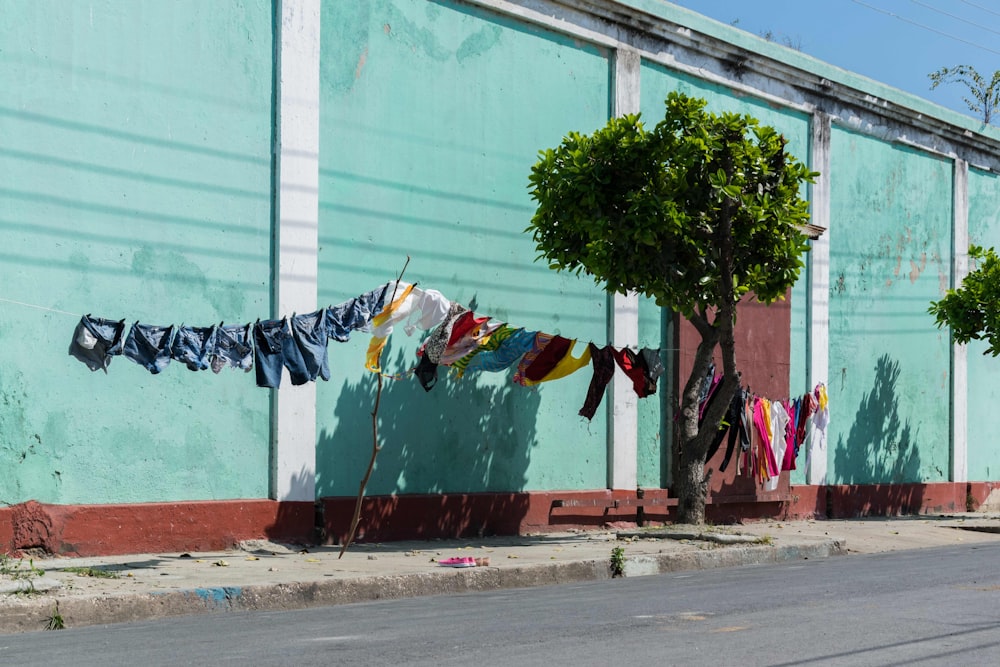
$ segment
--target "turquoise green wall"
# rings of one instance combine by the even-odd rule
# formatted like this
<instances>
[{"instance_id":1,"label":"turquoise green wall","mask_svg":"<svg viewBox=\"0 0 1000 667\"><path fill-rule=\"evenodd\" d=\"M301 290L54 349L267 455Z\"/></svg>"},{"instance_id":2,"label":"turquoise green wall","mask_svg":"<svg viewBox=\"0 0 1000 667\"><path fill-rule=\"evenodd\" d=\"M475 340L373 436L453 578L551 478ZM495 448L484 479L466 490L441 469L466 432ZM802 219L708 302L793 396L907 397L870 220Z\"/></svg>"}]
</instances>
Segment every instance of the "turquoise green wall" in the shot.
<instances>
[{"instance_id":1,"label":"turquoise green wall","mask_svg":"<svg viewBox=\"0 0 1000 667\"><path fill-rule=\"evenodd\" d=\"M948 333L936 329L926 312L929 302L940 297L949 286L951 258L952 163L834 126L831 143L830 319L829 390L832 417L828 445L830 483L945 481L949 478L949 408L950 362Z\"/></svg>"},{"instance_id":2,"label":"turquoise green wall","mask_svg":"<svg viewBox=\"0 0 1000 667\"><path fill-rule=\"evenodd\" d=\"M996 479L1000 473L1000 462L996 456L1000 427L1000 412L996 408L1000 403L1000 384L997 380L1000 369L1000 359L983 354L988 346L984 342L974 341L967 346L968 376L967 408L968 412L968 479L974 481L984 481ZM996 174L970 168L968 179L969 210L968 214L970 243L986 247L1000 247L1000 179Z\"/></svg>"},{"instance_id":3,"label":"turquoise green wall","mask_svg":"<svg viewBox=\"0 0 1000 667\"><path fill-rule=\"evenodd\" d=\"M538 150L556 145L570 129L590 132L606 123L609 113L609 53L466 7L451 7L422 0L382 0L360 3L328 0L322 4L320 218L320 300L339 302L396 275L409 254L412 259L405 278L515 325L587 340L606 341L606 296L586 279L558 275L533 261L536 253L528 235L522 233L534 210L525 186ZM369 493L603 488L606 483L606 424L602 409L590 424L578 416L591 374L585 370L572 377L531 391L511 384L509 374L487 374L454 382L444 379L428 394L414 381L388 382L381 399L379 434L384 445ZM331 347L334 380L319 387L318 408L317 494L321 496L355 494L370 451L374 377L361 368L369 336ZM382 360L393 373L414 366L416 341L397 330Z\"/></svg>"},{"instance_id":4,"label":"turquoise green wall","mask_svg":"<svg viewBox=\"0 0 1000 667\"><path fill-rule=\"evenodd\" d=\"M757 99L737 94L724 87L669 70L656 64L644 61L641 70L641 110L645 124L651 128L663 117L665 100L669 92L674 90L705 99L709 110L716 113L731 112L748 114L781 132L788 142L788 151L801 161L807 161L809 153L809 119L803 114L769 105ZM644 400L639 407L639 470L640 484L657 485L657 481L667 482L669 453L660 446L669 442L669 435L660 428L670 427L672 412L662 400L660 405ZM805 385L805 306L808 287L805 270L792 292L791 387L796 390ZM657 344L657 328L661 320L656 305L648 301L640 306L640 343ZM804 471L800 469L792 473L793 482L804 481ZM739 354L752 354L751 350Z\"/></svg>"},{"instance_id":5,"label":"turquoise green wall","mask_svg":"<svg viewBox=\"0 0 1000 667\"><path fill-rule=\"evenodd\" d=\"M0 504L32 499L59 504L267 497L269 396L243 374L194 374L177 364L156 377L124 358L114 360L107 375L93 372L66 354L74 326L82 313L162 324L233 322L269 315L270 217L270 155L272 116L272 7L267 0L249 0L236 4L185 0L137 5L127 0L88 2L19 0L4 2L0 36L0 226L3 290L0 297L77 314L73 316L0 301Z\"/></svg>"}]
</instances>

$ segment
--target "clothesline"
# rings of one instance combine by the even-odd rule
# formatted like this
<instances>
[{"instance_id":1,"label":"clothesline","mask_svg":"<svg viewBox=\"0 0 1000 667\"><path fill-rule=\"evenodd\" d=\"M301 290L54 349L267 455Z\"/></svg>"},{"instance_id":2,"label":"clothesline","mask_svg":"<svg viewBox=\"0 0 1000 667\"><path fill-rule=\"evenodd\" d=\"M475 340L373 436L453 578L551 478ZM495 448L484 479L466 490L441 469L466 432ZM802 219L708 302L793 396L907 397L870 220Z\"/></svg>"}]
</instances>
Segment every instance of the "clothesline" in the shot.
<instances>
[{"instance_id":1,"label":"clothesline","mask_svg":"<svg viewBox=\"0 0 1000 667\"><path fill-rule=\"evenodd\" d=\"M80 314L39 305L14 300L0 297L0 302L8 303L55 313L68 315L74 317L78 317Z\"/></svg>"}]
</instances>

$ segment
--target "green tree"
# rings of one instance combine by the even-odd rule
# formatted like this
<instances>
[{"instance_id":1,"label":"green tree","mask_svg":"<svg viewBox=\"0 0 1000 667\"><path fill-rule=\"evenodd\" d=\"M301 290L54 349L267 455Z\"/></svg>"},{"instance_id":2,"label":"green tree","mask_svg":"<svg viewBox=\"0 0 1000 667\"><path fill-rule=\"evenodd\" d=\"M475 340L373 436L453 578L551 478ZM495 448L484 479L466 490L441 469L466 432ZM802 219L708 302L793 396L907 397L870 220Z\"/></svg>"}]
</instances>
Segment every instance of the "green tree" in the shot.
<instances>
[{"instance_id":1,"label":"green tree","mask_svg":"<svg viewBox=\"0 0 1000 667\"><path fill-rule=\"evenodd\" d=\"M673 481L679 499L678 522L703 524L709 475L705 473L706 452L741 381L736 366L734 331L737 303L751 292L765 304L783 297L799 276L808 242L799 227L808 219L807 202L800 198L800 185L816 175L785 152L785 139L747 115L707 113L705 101L673 92L667 97L665 118L648 132L637 114L616 118L589 136L571 132L558 148L542 151L530 177L530 191L538 205L528 230L551 269L585 272L609 292L637 292L686 317L701 335L692 370L682 391L676 442L681 460ZM699 389L718 345L721 349L724 373L719 395L699 427Z\"/></svg>"},{"instance_id":2,"label":"green tree","mask_svg":"<svg viewBox=\"0 0 1000 667\"><path fill-rule=\"evenodd\" d=\"M948 290L945 296L937 302L932 302L928 312L934 316L937 327L950 326L955 343L965 344L973 340L985 340L989 345L983 354L1000 355L1000 259L992 248L986 249L974 245L969 248L969 257L976 262L977 267L964 278L960 288Z\"/></svg>"},{"instance_id":3,"label":"green tree","mask_svg":"<svg viewBox=\"0 0 1000 667\"><path fill-rule=\"evenodd\" d=\"M1000 71L995 71L988 82L974 67L966 65L960 65L952 68L943 68L928 75L932 82L931 86L932 90L943 83L959 83L965 85L969 90L971 97L962 97L970 110L980 116L985 124L990 124L994 114L1000 101Z\"/></svg>"}]
</instances>

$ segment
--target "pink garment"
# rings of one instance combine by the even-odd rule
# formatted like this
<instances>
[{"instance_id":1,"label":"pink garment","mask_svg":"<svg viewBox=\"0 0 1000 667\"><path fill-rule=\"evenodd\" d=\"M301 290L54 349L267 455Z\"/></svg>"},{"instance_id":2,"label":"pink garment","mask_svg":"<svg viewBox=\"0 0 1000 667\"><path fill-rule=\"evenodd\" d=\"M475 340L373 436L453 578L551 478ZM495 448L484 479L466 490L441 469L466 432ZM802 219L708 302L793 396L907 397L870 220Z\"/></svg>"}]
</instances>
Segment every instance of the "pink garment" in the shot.
<instances>
[{"instance_id":1,"label":"pink garment","mask_svg":"<svg viewBox=\"0 0 1000 667\"><path fill-rule=\"evenodd\" d=\"M758 397L755 402L754 409L754 424L760 435L766 459L765 461L768 476L773 477L779 474L780 470L775 457L771 442L770 430L768 427L770 409L770 405L764 406L766 400Z\"/></svg>"},{"instance_id":2,"label":"pink garment","mask_svg":"<svg viewBox=\"0 0 1000 667\"><path fill-rule=\"evenodd\" d=\"M785 435L786 447L781 468L783 470L796 470L796 452L795 441L796 433L795 412L793 403L789 400L781 401L781 403L789 416L789 421L785 428Z\"/></svg>"}]
</instances>

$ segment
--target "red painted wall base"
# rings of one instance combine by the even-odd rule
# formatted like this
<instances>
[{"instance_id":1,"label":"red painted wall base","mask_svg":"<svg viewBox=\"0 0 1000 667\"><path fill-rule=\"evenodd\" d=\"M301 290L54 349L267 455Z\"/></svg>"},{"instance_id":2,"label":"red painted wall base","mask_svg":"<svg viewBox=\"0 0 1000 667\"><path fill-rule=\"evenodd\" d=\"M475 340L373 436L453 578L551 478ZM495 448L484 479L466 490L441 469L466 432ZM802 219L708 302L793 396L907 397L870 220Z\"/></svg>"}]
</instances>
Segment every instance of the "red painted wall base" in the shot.
<instances>
[{"instance_id":1,"label":"red painted wall base","mask_svg":"<svg viewBox=\"0 0 1000 667\"><path fill-rule=\"evenodd\" d=\"M346 538L356 499L332 496L317 503L246 500L108 505L45 505L33 501L0 509L0 552L17 553L29 549L66 556L94 556L135 553L221 550L247 539L268 539L304 543L338 543ZM664 489L648 489L639 498L635 492L601 490L585 491L383 496L365 498L357 538L361 542L525 534L569 529L672 521L675 502ZM1000 482L881 485L792 486L779 500L762 502L710 502L706 509L707 520L719 524L765 519L847 518L972 511L984 503ZM321 522L325 535L316 536L317 521Z\"/></svg>"},{"instance_id":2,"label":"red painted wall base","mask_svg":"<svg viewBox=\"0 0 1000 667\"><path fill-rule=\"evenodd\" d=\"M208 551L228 548L243 540L263 538L286 541L311 542L314 537L315 511L313 502L278 502L269 500L219 501L101 505L48 505L31 501L0 510L0 551L17 553L27 549L38 549L46 553L71 556L94 556L151 552Z\"/></svg>"}]
</instances>

